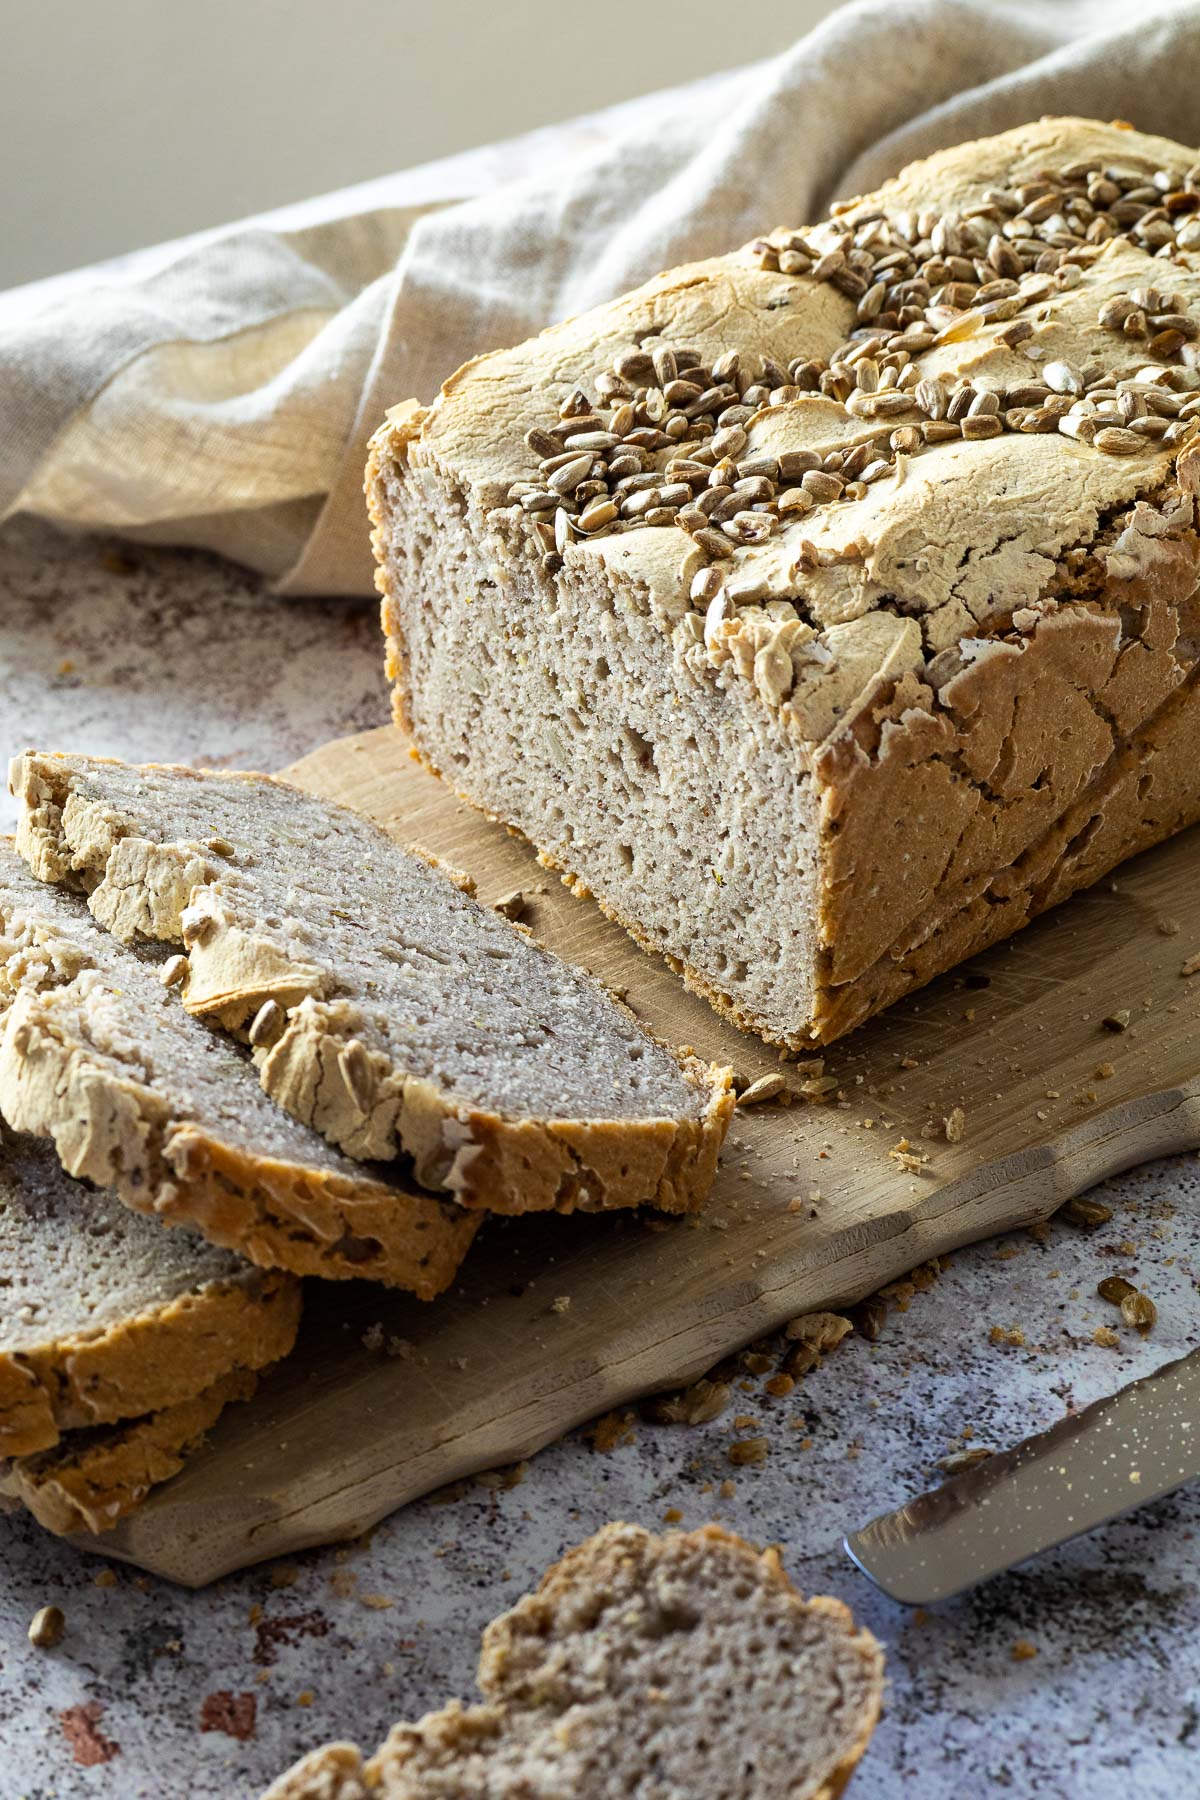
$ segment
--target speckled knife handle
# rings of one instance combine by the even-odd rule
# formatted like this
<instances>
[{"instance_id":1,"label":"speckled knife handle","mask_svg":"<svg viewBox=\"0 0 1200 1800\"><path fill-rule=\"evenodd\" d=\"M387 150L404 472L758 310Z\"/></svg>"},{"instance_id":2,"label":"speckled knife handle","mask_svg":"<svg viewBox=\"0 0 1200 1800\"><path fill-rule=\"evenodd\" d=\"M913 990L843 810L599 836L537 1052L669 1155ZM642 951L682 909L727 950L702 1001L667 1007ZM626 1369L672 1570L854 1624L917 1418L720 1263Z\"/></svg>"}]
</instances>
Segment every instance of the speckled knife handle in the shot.
<instances>
[{"instance_id":1,"label":"speckled knife handle","mask_svg":"<svg viewBox=\"0 0 1200 1800\"><path fill-rule=\"evenodd\" d=\"M939 1601L1174 1489L1200 1474L1200 1351L1196 1351L1065 1418L1050 1429L992 1457L845 1538L845 1548L858 1567L892 1598L911 1605Z\"/></svg>"}]
</instances>

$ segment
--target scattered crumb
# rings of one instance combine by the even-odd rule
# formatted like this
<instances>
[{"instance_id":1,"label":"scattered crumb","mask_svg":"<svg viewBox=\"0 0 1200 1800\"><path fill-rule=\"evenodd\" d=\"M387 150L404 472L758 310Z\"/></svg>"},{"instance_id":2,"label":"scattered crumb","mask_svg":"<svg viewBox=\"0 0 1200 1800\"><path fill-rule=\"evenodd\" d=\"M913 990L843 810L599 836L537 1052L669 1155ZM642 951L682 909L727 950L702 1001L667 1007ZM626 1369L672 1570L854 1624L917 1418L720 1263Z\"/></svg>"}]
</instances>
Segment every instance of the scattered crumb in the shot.
<instances>
[{"instance_id":1,"label":"scattered crumb","mask_svg":"<svg viewBox=\"0 0 1200 1800\"><path fill-rule=\"evenodd\" d=\"M1021 1661L1030 1660L1038 1656L1038 1648L1030 1641L1022 1638L1015 1641L1011 1650L1011 1654L1014 1661Z\"/></svg>"},{"instance_id":2,"label":"scattered crumb","mask_svg":"<svg viewBox=\"0 0 1200 1800\"><path fill-rule=\"evenodd\" d=\"M730 1462L737 1466L760 1464L766 1462L769 1452L769 1440L764 1437L750 1437L729 1445L726 1456Z\"/></svg>"},{"instance_id":3,"label":"scattered crumb","mask_svg":"<svg viewBox=\"0 0 1200 1800\"><path fill-rule=\"evenodd\" d=\"M583 1429L582 1435L591 1443L594 1452L606 1454L620 1446L631 1444L635 1439L635 1414L631 1411L613 1410Z\"/></svg>"},{"instance_id":4,"label":"scattered crumb","mask_svg":"<svg viewBox=\"0 0 1200 1800\"><path fill-rule=\"evenodd\" d=\"M104 1568L95 1576L93 1586L103 1589L110 1588L117 1586L117 1574L110 1568Z\"/></svg>"},{"instance_id":5,"label":"scattered crumb","mask_svg":"<svg viewBox=\"0 0 1200 1800\"><path fill-rule=\"evenodd\" d=\"M1025 1346L1026 1340L1023 1331L1018 1327L1005 1328L995 1324L989 1331L989 1342L995 1345L1005 1345L1016 1348Z\"/></svg>"},{"instance_id":6,"label":"scattered crumb","mask_svg":"<svg viewBox=\"0 0 1200 1800\"><path fill-rule=\"evenodd\" d=\"M309 1689L304 1689L297 1696L296 1703L299 1707L307 1708L312 1707L315 1697L313 1690Z\"/></svg>"},{"instance_id":7,"label":"scattered crumb","mask_svg":"<svg viewBox=\"0 0 1200 1800\"><path fill-rule=\"evenodd\" d=\"M200 1717L200 1731L205 1732L219 1731L241 1742L246 1742L255 1735L256 1725L257 1697L251 1692L233 1693L229 1690L220 1690L205 1697L201 1704Z\"/></svg>"},{"instance_id":8,"label":"scattered crumb","mask_svg":"<svg viewBox=\"0 0 1200 1800\"><path fill-rule=\"evenodd\" d=\"M110 1761L121 1752L119 1743L110 1739L100 1730L98 1722L104 1710L99 1702L94 1700L67 1708L59 1714L60 1725L76 1764L86 1767L94 1767Z\"/></svg>"},{"instance_id":9,"label":"scattered crumb","mask_svg":"<svg viewBox=\"0 0 1200 1800\"><path fill-rule=\"evenodd\" d=\"M374 1611L390 1610L395 1604L394 1600L381 1593L373 1592L360 1595L360 1603L365 1607Z\"/></svg>"},{"instance_id":10,"label":"scattered crumb","mask_svg":"<svg viewBox=\"0 0 1200 1800\"><path fill-rule=\"evenodd\" d=\"M299 1571L295 1565L287 1563L277 1563L271 1567L269 1579L271 1587L275 1589L283 1589L293 1586L298 1579Z\"/></svg>"},{"instance_id":11,"label":"scattered crumb","mask_svg":"<svg viewBox=\"0 0 1200 1800\"><path fill-rule=\"evenodd\" d=\"M526 898L523 892L517 889L493 902L493 909L509 920L514 920L520 917L526 906Z\"/></svg>"},{"instance_id":12,"label":"scattered crumb","mask_svg":"<svg viewBox=\"0 0 1200 1800\"><path fill-rule=\"evenodd\" d=\"M960 1106L955 1106L942 1122L946 1141L956 1143L962 1140L965 1133L966 1119L964 1109Z\"/></svg>"},{"instance_id":13,"label":"scattered crumb","mask_svg":"<svg viewBox=\"0 0 1200 1800\"><path fill-rule=\"evenodd\" d=\"M1101 1325L1094 1330L1093 1341L1098 1345L1105 1348L1118 1348L1120 1341L1118 1333L1109 1326Z\"/></svg>"},{"instance_id":14,"label":"scattered crumb","mask_svg":"<svg viewBox=\"0 0 1200 1800\"><path fill-rule=\"evenodd\" d=\"M551 1304L550 1311L557 1314L564 1314L570 1310L571 1304L571 1298L568 1294L555 1297Z\"/></svg>"},{"instance_id":15,"label":"scattered crumb","mask_svg":"<svg viewBox=\"0 0 1200 1800\"><path fill-rule=\"evenodd\" d=\"M1200 972L1200 953L1195 953L1186 959L1181 966L1180 974L1184 977L1190 977Z\"/></svg>"}]
</instances>

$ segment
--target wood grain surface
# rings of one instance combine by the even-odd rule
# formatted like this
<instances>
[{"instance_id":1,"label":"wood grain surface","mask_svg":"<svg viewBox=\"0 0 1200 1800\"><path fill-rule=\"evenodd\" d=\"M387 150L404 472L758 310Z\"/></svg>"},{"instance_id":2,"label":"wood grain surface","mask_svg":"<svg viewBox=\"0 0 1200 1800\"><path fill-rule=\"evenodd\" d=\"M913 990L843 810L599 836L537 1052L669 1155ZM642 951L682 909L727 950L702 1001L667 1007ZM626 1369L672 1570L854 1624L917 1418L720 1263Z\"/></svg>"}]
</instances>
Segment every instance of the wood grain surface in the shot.
<instances>
[{"instance_id":1,"label":"wood grain surface","mask_svg":"<svg viewBox=\"0 0 1200 1800\"><path fill-rule=\"evenodd\" d=\"M480 1234L455 1289L431 1306L363 1284L310 1284L298 1350L266 1380L252 1404L231 1408L189 1467L103 1540L74 1540L192 1586L256 1561L354 1535L418 1494L474 1471L528 1456L572 1426L646 1391L692 1378L729 1351L805 1310L848 1303L934 1254L1043 1217L1100 1178L1152 1156L1200 1145L1200 981L1180 974L1186 958L1200 949L1199 837L1193 831L1141 857L1013 939L904 1001L825 1054L839 1089L826 1102L754 1107L736 1115L714 1197L699 1219L670 1221L643 1215L491 1221ZM779 1066L774 1053L722 1021L588 902L572 897L521 841L483 820L415 764L399 731L387 727L326 745L285 773L307 788L367 812L405 840L422 843L473 875L486 902L519 887L531 898L526 920L545 944L622 988L652 1029L754 1077ZM962 1140L948 1143L942 1123L956 1105L966 1115ZM890 1155L903 1137L926 1162L914 1172ZM1103 1023L1129 1013L1125 1030Z\"/></svg>"}]
</instances>

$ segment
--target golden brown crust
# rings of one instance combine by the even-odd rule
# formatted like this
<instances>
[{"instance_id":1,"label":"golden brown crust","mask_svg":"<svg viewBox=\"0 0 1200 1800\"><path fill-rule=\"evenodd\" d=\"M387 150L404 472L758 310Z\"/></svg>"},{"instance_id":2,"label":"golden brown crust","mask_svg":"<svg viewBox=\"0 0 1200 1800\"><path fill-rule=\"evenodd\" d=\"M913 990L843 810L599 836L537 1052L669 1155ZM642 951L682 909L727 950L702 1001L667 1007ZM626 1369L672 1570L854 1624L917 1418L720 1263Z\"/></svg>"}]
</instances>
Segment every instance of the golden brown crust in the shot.
<instances>
[{"instance_id":1,"label":"golden brown crust","mask_svg":"<svg viewBox=\"0 0 1200 1800\"><path fill-rule=\"evenodd\" d=\"M77 1532L104 1533L139 1504L150 1490L174 1476L228 1404L250 1398L257 1385L257 1375L237 1369L199 1394L148 1416L90 1432L80 1439L67 1438L55 1449L12 1463L3 1479L3 1491L20 1501L44 1527L62 1536Z\"/></svg>"},{"instance_id":2,"label":"golden brown crust","mask_svg":"<svg viewBox=\"0 0 1200 1800\"><path fill-rule=\"evenodd\" d=\"M398 1190L365 1177L353 1184L319 1170L302 1171L266 1158L250 1158L186 1125L175 1129L165 1151L166 1160L181 1178L180 1187L153 1207L163 1217L197 1225L213 1242L237 1249L262 1267L286 1266L295 1273L331 1279L369 1279L411 1290L418 1298L430 1301L450 1285L481 1222L481 1216L414 1190Z\"/></svg>"},{"instance_id":3,"label":"golden brown crust","mask_svg":"<svg viewBox=\"0 0 1200 1800\"><path fill-rule=\"evenodd\" d=\"M188 1399L236 1370L257 1370L287 1355L294 1345L301 1309L300 1283L287 1273L248 1271L245 1279L207 1286L96 1332L76 1334L27 1352L0 1354L0 1456L21 1456L52 1447L68 1431L156 1412Z\"/></svg>"},{"instance_id":4,"label":"golden brown crust","mask_svg":"<svg viewBox=\"0 0 1200 1800\"><path fill-rule=\"evenodd\" d=\"M1006 425L906 445L893 470L847 502L817 506L761 543L753 536L721 556L727 612L714 628L687 614L691 576L678 523L585 534L556 558L578 589L589 561L658 597L665 640L677 624L693 627L694 656L725 688L748 683L798 751L798 782L811 780L822 804L815 991L806 1016L767 1016L721 990L719 972L693 967L687 941L659 942L637 918L637 895L595 894L600 907L738 1025L797 1051L834 1039L902 994L1012 931L1130 855L1196 820L1200 805L1181 751L1175 790L1166 789L1168 720L1190 711L1200 550L1196 513L1200 452L1194 443L1200 262L1193 249L1155 247L1125 209L1069 252L1063 281L1036 275L1027 287L930 335L907 369L998 405ZM409 463L418 496L422 481L465 495L475 532L511 511L514 529L487 542L492 561L524 557L513 481L542 481L522 427L549 422L573 382L585 389L629 347L689 342L706 368L720 349L788 365L829 356L832 337L870 336L851 298L832 302L805 259L787 280L781 240L756 271L741 254L672 271L612 304L456 373L430 410L385 424L372 447L367 478L396 721L416 729L402 614L384 488ZM1180 146L1093 120L1047 119L915 163L877 194L847 204L845 218L863 227L913 211L946 212L952 234L993 192L1090 166L1185 170L1195 159ZM753 453L779 456L873 442L926 416L901 404L877 417L872 382L859 392L777 393L743 424ZM1124 415L1142 429L1138 383L1173 416L1134 457L1136 432L1099 455L1090 435L1024 422L1021 384L1083 392L1077 368L1100 390L1118 386ZM1182 333L1151 343L1113 329L1105 310L1159 281L1181 295ZM541 855L579 892L588 892L588 854L555 844ZM799 648L772 693L771 657L790 632ZM454 785L473 804L474 766L464 760ZM768 604L796 611L784 624L764 613ZM815 643L830 653L814 666L803 660Z\"/></svg>"}]
</instances>

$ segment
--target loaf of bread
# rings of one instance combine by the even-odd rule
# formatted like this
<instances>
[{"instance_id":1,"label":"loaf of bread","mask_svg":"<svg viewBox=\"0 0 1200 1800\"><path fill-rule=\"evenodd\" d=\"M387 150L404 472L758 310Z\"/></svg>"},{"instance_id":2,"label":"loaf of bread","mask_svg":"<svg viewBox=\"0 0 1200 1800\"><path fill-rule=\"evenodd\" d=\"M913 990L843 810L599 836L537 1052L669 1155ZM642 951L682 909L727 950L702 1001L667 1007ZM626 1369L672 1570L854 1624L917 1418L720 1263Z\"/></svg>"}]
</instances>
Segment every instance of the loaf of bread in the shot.
<instances>
[{"instance_id":1,"label":"loaf of bread","mask_svg":"<svg viewBox=\"0 0 1200 1800\"><path fill-rule=\"evenodd\" d=\"M668 1211L694 1210L709 1192L733 1103L728 1074L659 1044L598 982L537 945L525 930L480 904L422 855L406 849L369 819L271 778L29 753L14 762L9 782L21 805L17 846L39 878L84 887L92 914L124 944L146 939L186 944L188 964L179 970L188 1011L249 1030L267 1094L354 1157L380 1160L409 1155L418 1181L470 1207L500 1212L596 1210L648 1203Z\"/></svg>"},{"instance_id":2,"label":"loaf of bread","mask_svg":"<svg viewBox=\"0 0 1200 1800\"><path fill-rule=\"evenodd\" d=\"M7 842L0 840L0 1113L14 1129L50 1138L66 1171L112 1190L128 1206L167 1222L193 1226L212 1242L238 1251L260 1266L334 1278L369 1277L431 1298L451 1282L478 1224L478 1216L417 1189L378 1176L333 1150L314 1131L289 1118L265 1096L242 1049L186 1012L153 959L118 942L93 922L82 897L38 882Z\"/></svg>"},{"instance_id":3,"label":"loaf of bread","mask_svg":"<svg viewBox=\"0 0 1200 1800\"><path fill-rule=\"evenodd\" d=\"M236 1371L256 1370L287 1354L294 1344L300 1312L300 1283L287 1274L264 1272L189 1231L169 1231L65 1174L51 1145L0 1126L0 1457L23 1456L55 1447L63 1433L159 1411L194 1397Z\"/></svg>"},{"instance_id":4,"label":"loaf of bread","mask_svg":"<svg viewBox=\"0 0 1200 1800\"><path fill-rule=\"evenodd\" d=\"M1084 119L1053 118L934 155L814 227L774 231L736 253L665 273L634 293L458 371L429 410L397 409L374 439L367 480L397 716L423 756L463 797L526 834L543 856L740 1024L793 1049L835 1038L900 995L1006 935L1133 853L1200 818L1196 489L1200 486L1200 162L1182 145Z\"/></svg>"},{"instance_id":5,"label":"loaf of bread","mask_svg":"<svg viewBox=\"0 0 1200 1800\"><path fill-rule=\"evenodd\" d=\"M835 1800L864 1752L881 1709L883 1658L878 1644L835 1599L802 1599L788 1581L774 1552L759 1553L715 1526L656 1538L639 1528L618 1523L607 1527L548 1572L537 1589L486 1628L478 1675L486 1703L465 1708L456 1702L410 1726L399 1724L369 1763L348 1743L313 1752L269 1789L263 1800L504 1800L528 1795L577 1800Z\"/></svg>"},{"instance_id":6,"label":"loaf of bread","mask_svg":"<svg viewBox=\"0 0 1200 1800\"><path fill-rule=\"evenodd\" d=\"M140 1504L152 1489L175 1476L229 1403L248 1399L256 1389L258 1375L244 1369L230 1372L195 1397L180 1400L146 1417L69 1433L54 1448L10 1461L0 1471L0 1496L20 1502L43 1526L61 1536L77 1532L103 1533Z\"/></svg>"}]
</instances>

